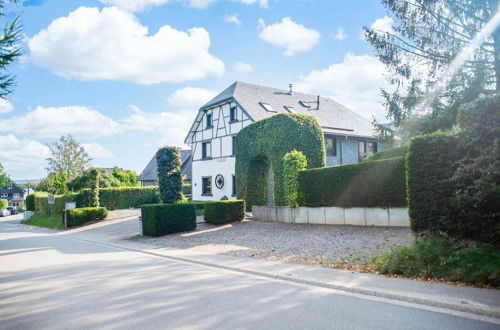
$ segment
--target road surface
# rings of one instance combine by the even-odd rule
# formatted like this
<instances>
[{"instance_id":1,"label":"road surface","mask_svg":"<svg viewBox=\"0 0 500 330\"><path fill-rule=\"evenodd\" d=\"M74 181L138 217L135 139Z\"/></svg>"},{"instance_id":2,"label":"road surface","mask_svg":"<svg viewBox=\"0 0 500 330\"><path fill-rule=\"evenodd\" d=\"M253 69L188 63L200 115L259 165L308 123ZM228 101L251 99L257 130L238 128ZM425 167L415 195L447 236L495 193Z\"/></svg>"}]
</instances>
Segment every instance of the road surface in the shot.
<instances>
[{"instance_id":1,"label":"road surface","mask_svg":"<svg viewBox=\"0 0 500 330\"><path fill-rule=\"evenodd\" d=\"M498 324L407 304L294 283L238 273L169 259L70 238L38 229L0 221L0 329L7 329L178 329L409 329L499 329Z\"/></svg>"}]
</instances>

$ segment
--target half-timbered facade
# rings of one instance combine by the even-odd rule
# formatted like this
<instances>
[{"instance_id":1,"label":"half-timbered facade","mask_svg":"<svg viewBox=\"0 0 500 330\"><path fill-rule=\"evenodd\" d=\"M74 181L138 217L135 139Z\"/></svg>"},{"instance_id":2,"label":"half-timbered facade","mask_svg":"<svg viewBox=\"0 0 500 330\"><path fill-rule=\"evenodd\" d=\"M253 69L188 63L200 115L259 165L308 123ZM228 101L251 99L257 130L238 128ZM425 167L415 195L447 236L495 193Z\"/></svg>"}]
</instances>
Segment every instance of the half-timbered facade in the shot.
<instances>
[{"instance_id":1,"label":"half-timbered facade","mask_svg":"<svg viewBox=\"0 0 500 330\"><path fill-rule=\"evenodd\" d=\"M283 90L238 82L236 82L229 87L209 102L200 108L196 118L186 138L185 142L191 146L192 160L192 195L194 200L209 200L232 199L236 197L234 145L234 138L241 129L255 121L260 120L278 113L299 113L311 115L317 118L325 135L325 143L328 165L338 165L358 162L370 154L377 151L378 146L373 131L372 123L329 98L313 95Z\"/></svg>"}]
</instances>

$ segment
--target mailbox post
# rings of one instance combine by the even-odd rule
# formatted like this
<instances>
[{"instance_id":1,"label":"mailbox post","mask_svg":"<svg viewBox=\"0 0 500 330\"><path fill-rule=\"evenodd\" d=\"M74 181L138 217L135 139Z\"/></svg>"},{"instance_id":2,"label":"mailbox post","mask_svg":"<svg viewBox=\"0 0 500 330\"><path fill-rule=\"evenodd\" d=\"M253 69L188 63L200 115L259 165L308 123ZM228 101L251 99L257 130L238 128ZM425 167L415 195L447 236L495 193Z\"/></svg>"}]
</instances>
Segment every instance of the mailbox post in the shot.
<instances>
[{"instance_id":1,"label":"mailbox post","mask_svg":"<svg viewBox=\"0 0 500 330\"><path fill-rule=\"evenodd\" d=\"M76 203L74 202L68 202L70 203L65 203L64 216L64 225L66 229L67 227L67 210L75 209L76 207Z\"/></svg>"}]
</instances>

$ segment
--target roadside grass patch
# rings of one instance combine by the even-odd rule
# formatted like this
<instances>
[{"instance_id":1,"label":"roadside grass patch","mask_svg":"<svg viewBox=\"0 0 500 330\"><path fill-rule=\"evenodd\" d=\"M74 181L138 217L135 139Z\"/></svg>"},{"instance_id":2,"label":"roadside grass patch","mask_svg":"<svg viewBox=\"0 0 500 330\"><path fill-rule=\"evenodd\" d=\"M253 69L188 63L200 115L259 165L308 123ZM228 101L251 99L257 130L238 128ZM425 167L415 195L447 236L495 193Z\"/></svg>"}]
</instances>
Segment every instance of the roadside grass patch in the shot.
<instances>
[{"instance_id":1,"label":"roadside grass patch","mask_svg":"<svg viewBox=\"0 0 500 330\"><path fill-rule=\"evenodd\" d=\"M31 225L53 229L57 229L64 228L64 225L63 220L61 216L50 216L38 213L35 213L30 219L22 221L23 224Z\"/></svg>"},{"instance_id":2,"label":"roadside grass patch","mask_svg":"<svg viewBox=\"0 0 500 330\"><path fill-rule=\"evenodd\" d=\"M472 241L457 240L429 235L415 240L414 245L396 247L375 257L373 261L373 268L382 274L391 274L414 278L434 279L443 281L460 282L477 285L500 287L500 251L491 244Z\"/></svg>"}]
</instances>

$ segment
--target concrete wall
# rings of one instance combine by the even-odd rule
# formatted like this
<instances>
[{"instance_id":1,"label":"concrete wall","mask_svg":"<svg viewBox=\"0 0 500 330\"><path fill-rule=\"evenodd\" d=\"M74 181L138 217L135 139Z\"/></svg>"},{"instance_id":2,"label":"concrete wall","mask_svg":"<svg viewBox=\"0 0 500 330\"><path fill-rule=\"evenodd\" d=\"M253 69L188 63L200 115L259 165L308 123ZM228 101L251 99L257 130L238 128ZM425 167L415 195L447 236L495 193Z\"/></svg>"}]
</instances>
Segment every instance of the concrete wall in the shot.
<instances>
[{"instance_id":1,"label":"concrete wall","mask_svg":"<svg viewBox=\"0 0 500 330\"><path fill-rule=\"evenodd\" d=\"M322 207L301 207L293 208L281 206L282 207L252 206L253 220L264 221L292 223L313 224L346 225L373 226L393 226L408 227L410 224L408 212L408 208L391 208L387 209L381 208L358 208Z\"/></svg>"}]
</instances>

